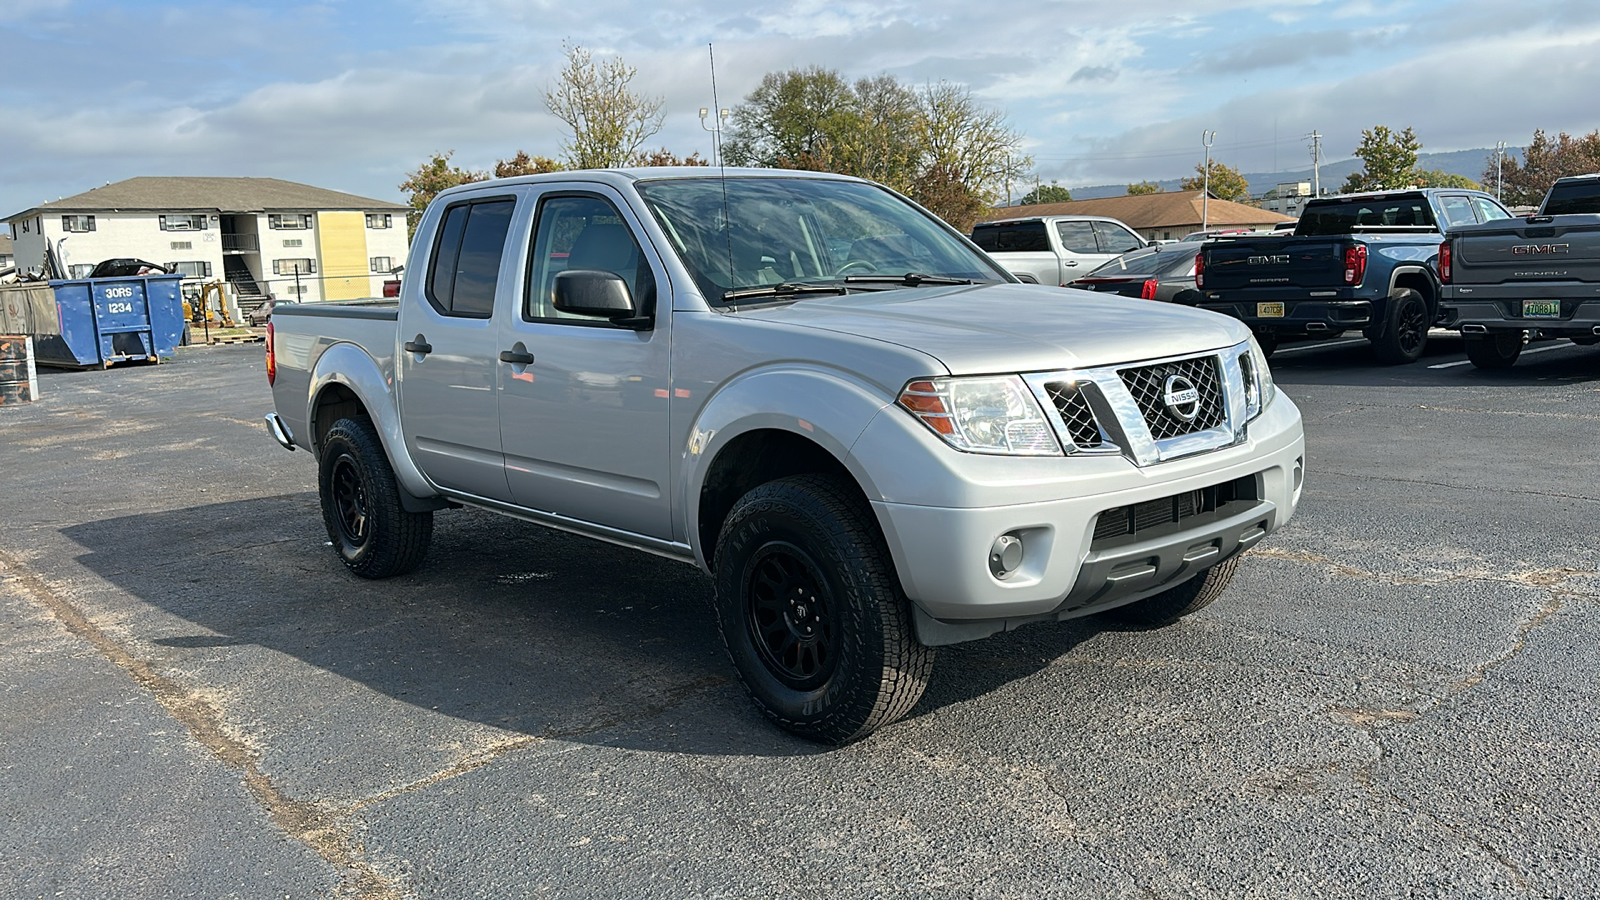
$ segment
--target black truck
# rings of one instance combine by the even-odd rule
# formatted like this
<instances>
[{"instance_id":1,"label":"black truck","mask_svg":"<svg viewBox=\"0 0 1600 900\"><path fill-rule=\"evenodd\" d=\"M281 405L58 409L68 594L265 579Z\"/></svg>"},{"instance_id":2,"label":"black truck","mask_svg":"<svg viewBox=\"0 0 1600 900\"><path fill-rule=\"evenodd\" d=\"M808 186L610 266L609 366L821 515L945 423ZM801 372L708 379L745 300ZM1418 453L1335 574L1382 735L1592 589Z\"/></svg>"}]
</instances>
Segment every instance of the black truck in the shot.
<instances>
[{"instance_id":1,"label":"black truck","mask_svg":"<svg viewBox=\"0 0 1600 900\"><path fill-rule=\"evenodd\" d=\"M1331 337L1358 328L1373 345L1379 361L1391 364L1413 362L1423 354L1429 328L1438 320L1441 291L1436 262L1441 238L1462 227L1511 218L1503 206L1487 193L1456 189L1408 189L1318 198L1308 201L1293 233L1282 236L1252 234L1217 238L1204 243L1196 258L1197 306L1241 318L1253 330L1263 350L1270 354L1282 339Z\"/></svg>"},{"instance_id":2,"label":"black truck","mask_svg":"<svg viewBox=\"0 0 1600 900\"><path fill-rule=\"evenodd\" d=\"M1480 369L1504 369L1514 364L1531 337L1566 338L1583 345L1600 344L1600 173L1557 179L1534 215L1465 228L1451 235L1439 248L1439 271L1443 282L1441 305L1444 326L1462 331L1469 359Z\"/></svg>"}]
</instances>

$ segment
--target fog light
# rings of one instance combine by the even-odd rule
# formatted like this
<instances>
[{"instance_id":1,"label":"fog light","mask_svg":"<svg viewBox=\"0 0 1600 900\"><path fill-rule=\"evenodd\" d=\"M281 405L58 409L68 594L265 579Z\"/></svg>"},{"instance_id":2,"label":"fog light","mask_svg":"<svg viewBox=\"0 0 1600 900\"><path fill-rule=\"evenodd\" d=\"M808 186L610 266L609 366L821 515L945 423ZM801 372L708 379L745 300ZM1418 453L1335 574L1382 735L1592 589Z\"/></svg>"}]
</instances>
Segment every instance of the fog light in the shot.
<instances>
[{"instance_id":1,"label":"fog light","mask_svg":"<svg viewBox=\"0 0 1600 900\"><path fill-rule=\"evenodd\" d=\"M1015 573L1022 563L1024 554L1023 542L1015 534L1006 534L997 538L989 553L989 566L995 578L1003 580Z\"/></svg>"}]
</instances>

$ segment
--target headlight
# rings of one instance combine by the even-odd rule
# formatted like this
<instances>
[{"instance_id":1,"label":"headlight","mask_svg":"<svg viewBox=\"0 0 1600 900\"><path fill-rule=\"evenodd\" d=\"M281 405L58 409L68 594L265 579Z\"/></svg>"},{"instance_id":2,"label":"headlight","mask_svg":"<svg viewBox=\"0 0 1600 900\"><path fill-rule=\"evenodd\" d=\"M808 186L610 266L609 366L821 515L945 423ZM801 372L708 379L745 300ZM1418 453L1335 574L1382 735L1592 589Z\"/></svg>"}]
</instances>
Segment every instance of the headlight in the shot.
<instances>
[{"instance_id":1,"label":"headlight","mask_svg":"<svg viewBox=\"0 0 1600 900\"><path fill-rule=\"evenodd\" d=\"M1253 335L1249 339L1247 349L1238 357L1243 376L1246 399L1247 421L1255 419L1271 403L1275 396L1276 390L1265 355Z\"/></svg>"},{"instance_id":2,"label":"headlight","mask_svg":"<svg viewBox=\"0 0 1600 900\"><path fill-rule=\"evenodd\" d=\"M1050 424L1033 395L1018 375L977 377L921 379L908 383L899 396L897 403L918 418L954 448L968 452L1034 456L1063 456Z\"/></svg>"}]
</instances>

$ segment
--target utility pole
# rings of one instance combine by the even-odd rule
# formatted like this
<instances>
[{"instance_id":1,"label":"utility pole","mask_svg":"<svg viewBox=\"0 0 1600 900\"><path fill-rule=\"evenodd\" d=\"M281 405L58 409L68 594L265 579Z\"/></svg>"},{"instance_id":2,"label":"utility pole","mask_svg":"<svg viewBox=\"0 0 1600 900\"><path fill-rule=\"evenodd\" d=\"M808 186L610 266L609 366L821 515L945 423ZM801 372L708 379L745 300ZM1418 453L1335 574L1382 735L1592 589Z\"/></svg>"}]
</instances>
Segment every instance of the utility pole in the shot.
<instances>
[{"instance_id":1,"label":"utility pole","mask_svg":"<svg viewBox=\"0 0 1600 900\"><path fill-rule=\"evenodd\" d=\"M1506 143L1502 140L1497 142L1496 149L1496 197L1497 201L1501 201L1502 197L1503 173L1503 162L1505 154Z\"/></svg>"},{"instance_id":2,"label":"utility pole","mask_svg":"<svg viewBox=\"0 0 1600 900\"><path fill-rule=\"evenodd\" d=\"M1207 230L1208 223L1209 173L1210 175L1209 153L1217 133L1213 130L1203 131L1202 140L1205 151L1205 159L1203 173L1202 218L1202 231Z\"/></svg>"},{"instance_id":3,"label":"utility pole","mask_svg":"<svg viewBox=\"0 0 1600 900\"><path fill-rule=\"evenodd\" d=\"M1320 197L1320 133L1315 130L1308 136L1311 142L1313 161L1313 197Z\"/></svg>"}]
</instances>

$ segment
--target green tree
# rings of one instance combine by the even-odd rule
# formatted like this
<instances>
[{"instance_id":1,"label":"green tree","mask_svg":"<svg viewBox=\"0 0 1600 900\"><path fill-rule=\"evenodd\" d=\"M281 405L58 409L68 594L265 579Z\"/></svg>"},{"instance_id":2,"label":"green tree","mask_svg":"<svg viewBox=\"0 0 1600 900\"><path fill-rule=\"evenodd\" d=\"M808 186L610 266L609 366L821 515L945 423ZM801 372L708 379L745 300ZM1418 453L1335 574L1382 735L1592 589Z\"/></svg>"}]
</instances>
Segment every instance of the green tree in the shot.
<instances>
[{"instance_id":1,"label":"green tree","mask_svg":"<svg viewBox=\"0 0 1600 900\"><path fill-rule=\"evenodd\" d=\"M1249 199L1249 183L1237 169L1212 158L1210 162L1210 172L1209 185L1205 177L1206 167L1204 162L1195 164L1195 177L1183 179L1179 187L1186 191L1195 191L1209 189L1212 196L1225 200L1242 202Z\"/></svg>"},{"instance_id":2,"label":"green tree","mask_svg":"<svg viewBox=\"0 0 1600 900\"><path fill-rule=\"evenodd\" d=\"M1341 189L1344 193L1401 188L1417 184L1419 174L1416 170L1417 155L1422 145L1410 127L1401 132L1395 132L1385 126L1380 125L1362 132L1362 141L1353 154L1363 162L1363 169L1349 175Z\"/></svg>"},{"instance_id":3,"label":"green tree","mask_svg":"<svg viewBox=\"0 0 1600 900\"><path fill-rule=\"evenodd\" d=\"M863 121L856 109L856 97L850 85L835 71L814 67L766 74L756 88L731 113L729 135L723 146L723 156L730 164L782 168L814 167L832 172L836 146L841 137L861 127Z\"/></svg>"},{"instance_id":4,"label":"green tree","mask_svg":"<svg viewBox=\"0 0 1600 900\"><path fill-rule=\"evenodd\" d=\"M1021 198L1020 205L1029 205L1072 201L1072 197L1069 189L1059 186L1053 179L1050 183L1037 185L1034 189Z\"/></svg>"},{"instance_id":5,"label":"green tree","mask_svg":"<svg viewBox=\"0 0 1600 900\"><path fill-rule=\"evenodd\" d=\"M413 234L423 211L437 194L453 186L486 180L489 176L485 172L461 169L450 165L449 161L454 151L436 153L426 162L407 174L405 180L397 187L408 194L408 204L412 207L407 216L408 230Z\"/></svg>"},{"instance_id":6,"label":"green tree","mask_svg":"<svg viewBox=\"0 0 1600 900\"><path fill-rule=\"evenodd\" d=\"M1600 171L1600 128L1589 134L1575 138L1562 131L1553 141L1541 130L1536 130L1529 145L1522 150L1521 160L1508 154L1501 170L1501 198L1508 205L1534 206L1540 203L1554 181L1561 177ZM1492 191L1496 185L1496 161L1492 155L1487 158L1482 183Z\"/></svg>"},{"instance_id":7,"label":"green tree","mask_svg":"<svg viewBox=\"0 0 1600 900\"><path fill-rule=\"evenodd\" d=\"M1127 187L1127 194L1131 196L1155 194L1165 191L1159 184L1148 181L1142 181L1137 183L1130 183Z\"/></svg>"},{"instance_id":8,"label":"green tree","mask_svg":"<svg viewBox=\"0 0 1600 900\"><path fill-rule=\"evenodd\" d=\"M1481 184L1464 176L1435 169L1433 170L1420 170L1416 172L1415 184L1420 187L1434 187L1481 190Z\"/></svg>"},{"instance_id":9,"label":"green tree","mask_svg":"<svg viewBox=\"0 0 1600 900\"><path fill-rule=\"evenodd\" d=\"M589 50L578 45L564 43L568 64L544 98L551 113L567 125L572 134L562 145L563 161L573 169L623 167L636 155L644 142L659 131L664 119L664 99L636 93L628 88L637 72L618 56L597 64Z\"/></svg>"},{"instance_id":10,"label":"green tree","mask_svg":"<svg viewBox=\"0 0 1600 900\"><path fill-rule=\"evenodd\" d=\"M503 178L560 171L565 168L560 162L545 156L531 156L520 149L511 159L497 161L493 170L494 177Z\"/></svg>"}]
</instances>

